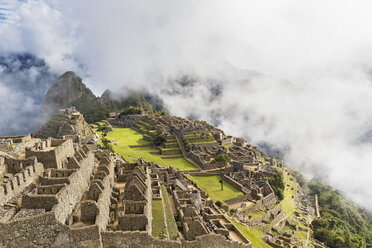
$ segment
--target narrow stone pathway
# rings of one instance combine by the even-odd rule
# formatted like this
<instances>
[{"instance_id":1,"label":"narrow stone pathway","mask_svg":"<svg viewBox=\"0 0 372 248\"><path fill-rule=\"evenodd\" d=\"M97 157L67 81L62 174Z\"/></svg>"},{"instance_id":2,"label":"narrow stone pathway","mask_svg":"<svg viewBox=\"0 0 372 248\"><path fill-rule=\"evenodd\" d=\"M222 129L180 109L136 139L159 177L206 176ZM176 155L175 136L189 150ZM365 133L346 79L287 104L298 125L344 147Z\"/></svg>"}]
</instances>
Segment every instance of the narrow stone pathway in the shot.
<instances>
[{"instance_id":1,"label":"narrow stone pathway","mask_svg":"<svg viewBox=\"0 0 372 248\"><path fill-rule=\"evenodd\" d=\"M148 218L148 222L149 220L148 227L149 225L148 231L149 235L152 235L152 195L151 178L150 173L148 173L147 176L147 195L148 205L147 209L148 213L147 212Z\"/></svg>"},{"instance_id":2,"label":"narrow stone pathway","mask_svg":"<svg viewBox=\"0 0 372 248\"><path fill-rule=\"evenodd\" d=\"M169 237L169 241L170 240L175 236L173 231L172 224L172 220L173 216L170 216L170 213L172 213L171 209L169 209L169 204L164 203L165 211L167 216L166 217L168 229L169 231L170 229L171 237ZM168 195L166 189L165 192L166 190L166 195L164 196L163 194L164 201L167 201L168 198L168 203L169 203L169 200Z\"/></svg>"}]
</instances>

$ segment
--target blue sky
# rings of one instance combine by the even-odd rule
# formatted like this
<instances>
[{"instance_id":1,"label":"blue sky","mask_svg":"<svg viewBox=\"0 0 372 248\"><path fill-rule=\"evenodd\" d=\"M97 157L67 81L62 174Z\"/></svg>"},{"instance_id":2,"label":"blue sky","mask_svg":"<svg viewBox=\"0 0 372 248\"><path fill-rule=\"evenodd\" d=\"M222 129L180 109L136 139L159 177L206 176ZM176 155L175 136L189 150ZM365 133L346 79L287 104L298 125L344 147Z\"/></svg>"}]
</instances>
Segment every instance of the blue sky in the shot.
<instances>
[{"instance_id":1,"label":"blue sky","mask_svg":"<svg viewBox=\"0 0 372 248\"><path fill-rule=\"evenodd\" d=\"M20 1L22 0L0 0L0 23L5 23L12 22L15 12L19 3L24 2L24 0Z\"/></svg>"}]
</instances>

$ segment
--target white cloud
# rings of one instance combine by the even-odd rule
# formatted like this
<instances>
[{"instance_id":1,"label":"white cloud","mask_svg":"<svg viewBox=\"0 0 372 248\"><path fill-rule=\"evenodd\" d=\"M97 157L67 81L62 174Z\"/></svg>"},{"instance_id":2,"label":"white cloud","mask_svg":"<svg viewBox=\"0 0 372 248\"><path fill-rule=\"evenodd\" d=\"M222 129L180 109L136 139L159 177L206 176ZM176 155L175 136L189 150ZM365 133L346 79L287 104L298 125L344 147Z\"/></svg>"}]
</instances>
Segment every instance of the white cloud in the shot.
<instances>
[{"instance_id":1,"label":"white cloud","mask_svg":"<svg viewBox=\"0 0 372 248\"><path fill-rule=\"evenodd\" d=\"M371 173L372 149L371 144L360 142L359 137L371 129L372 117L372 89L370 75L372 33L367 26L372 21L370 1L347 2L343 1L221 1L194 0L184 1L130 1L62 0L40 1L23 2L16 12L15 24L0 24L0 51L29 51L45 59L53 72L61 73L67 70L74 70L84 77L89 86L98 94L108 87L115 88L122 86L138 88L144 86L162 95L174 114L186 116L192 113L208 120L220 120L219 125L228 132L240 136L245 135L254 143L266 142L280 149L285 149L285 160L291 165L300 168L309 175L324 175L326 170L328 182L365 206L370 208L372 201L372 192L364 189L372 186L368 177ZM197 75L198 82L181 95L172 96L163 91L169 87L167 80L181 73ZM228 68L227 64L237 68L255 70L271 76L258 77L248 76L252 79L247 83L245 73ZM215 98L209 89L218 84L223 81L222 97L211 102L207 99ZM282 78L289 81L273 79Z\"/></svg>"}]
</instances>

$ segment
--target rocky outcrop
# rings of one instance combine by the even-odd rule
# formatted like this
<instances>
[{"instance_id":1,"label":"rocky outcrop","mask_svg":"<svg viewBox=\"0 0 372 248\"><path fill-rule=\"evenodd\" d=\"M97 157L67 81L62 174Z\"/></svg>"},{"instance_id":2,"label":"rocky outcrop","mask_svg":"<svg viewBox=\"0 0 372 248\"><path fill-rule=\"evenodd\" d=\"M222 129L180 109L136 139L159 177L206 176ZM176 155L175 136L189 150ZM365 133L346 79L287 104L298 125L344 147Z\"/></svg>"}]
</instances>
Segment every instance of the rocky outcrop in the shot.
<instances>
[{"instance_id":1,"label":"rocky outcrop","mask_svg":"<svg viewBox=\"0 0 372 248\"><path fill-rule=\"evenodd\" d=\"M60 109L68 107L75 106L79 112L83 114L88 122L94 122L105 118L108 112L105 106L82 81L83 80L72 71L68 71L57 78L48 90L39 113L35 128L37 131L44 124Z\"/></svg>"}]
</instances>

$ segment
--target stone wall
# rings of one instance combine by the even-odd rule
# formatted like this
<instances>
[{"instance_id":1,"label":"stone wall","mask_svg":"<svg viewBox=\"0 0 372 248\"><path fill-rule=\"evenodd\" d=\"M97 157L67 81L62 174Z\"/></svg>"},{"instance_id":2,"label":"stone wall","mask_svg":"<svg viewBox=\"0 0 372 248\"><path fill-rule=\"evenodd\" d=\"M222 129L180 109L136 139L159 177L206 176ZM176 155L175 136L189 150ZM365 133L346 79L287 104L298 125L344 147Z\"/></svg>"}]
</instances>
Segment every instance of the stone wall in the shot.
<instances>
[{"instance_id":1,"label":"stone wall","mask_svg":"<svg viewBox=\"0 0 372 248\"><path fill-rule=\"evenodd\" d=\"M72 140L51 140L51 143L52 147L50 147L45 150L38 151L34 149L27 148L26 151L26 158L28 158L32 156L36 156L39 162L41 162L44 166L44 168L54 168L61 169L63 166L63 160L67 157L72 157L75 153ZM54 145L59 145L55 147Z\"/></svg>"},{"instance_id":2,"label":"stone wall","mask_svg":"<svg viewBox=\"0 0 372 248\"><path fill-rule=\"evenodd\" d=\"M249 201L249 197L250 199L249 195L242 195L244 196L239 196L231 199L225 200L224 201L227 205L231 205L239 202Z\"/></svg>"},{"instance_id":3,"label":"stone wall","mask_svg":"<svg viewBox=\"0 0 372 248\"><path fill-rule=\"evenodd\" d=\"M70 184L70 179L68 177L58 178L54 178L44 177L40 176L39 179L39 184L42 185L47 185L64 184Z\"/></svg>"},{"instance_id":4,"label":"stone wall","mask_svg":"<svg viewBox=\"0 0 372 248\"><path fill-rule=\"evenodd\" d=\"M100 237L98 227L94 226L86 228L70 229L66 226L61 224L56 220L53 212L43 214L39 215L8 222L9 223L0 223L0 247L14 248L47 247L68 247L72 248L83 247L101 247Z\"/></svg>"},{"instance_id":5,"label":"stone wall","mask_svg":"<svg viewBox=\"0 0 372 248\"><path fill-rule=\"evenodd\" d=\"M119 215L118 218L118 224L117 228L120 230L125 230L123 231L132 230L140 230L144 231L147 230L148 221L146 215L144 214L125 214L123 215Z\"/></svg>"},{"instance_id":6,"label":"stone wall","mask_svg":"<svg viewBox=\"0 0 372 248\"><path fill-rule=\"evenodd\" d=\"M109 221L110 205L110 201L112 185L111 179L113 178L113 163L110 163L108 167L110 172L103 180L103 184L104 188L102 192L99 196L97 203L99 208L99 214L96 219L96 225L98 225L100 229L106 229L106 225L107 225Z\"/></svg>"},{"instance_id":7,"label":"stone wall","mask_svg":"<svg viewBox=\"0 0 372 248\"><path fill-rule=\"evenodd\" d=\"M43 173L44 169L42 165L43 164L38 163L25 167L21 172L20 172L14 175L14 177L6 182L3 182L0 186L0 206L2 206L8 201L15 196L20 193L28 186L32 183L33 183L36 178Z\"/></svg>"},{"instance_id":8,"label":"stone wall","mask_svg":"<svg viewBox=\"0 0 372 248\"><path fill-rule=\"evenodd\" d=\"M262 200L263 205L267 208L265 209L271 209L277 201L277 199L274 193L270 193L269 195L265 196Z\"/></svg>"},{"instance_id":9,"label":"stone wall","mask_svg":"<svg viewBox=\"0 0 372 248\"><path fill-rule=\"evenodd\" d=\"M0 137L0 140L5 140L9 139L12 140L12 143L23 143L27 141L31 140L31 135L26 135L22 136L4 136Z\"/></svg>"},{"instance_id":10,"label":"stone wall","mask_svg":"<svg viewBox=\"0 0 372 248\"><path fill-rule=\"evenodd\" d=\"M38 195L34 194L36 195L24 195L22 198L22 207L28 209L44 209L47 211L51 211L56 204L58 204L58 200L56 196L54 195Z\"/></svg>"},{"instance_id":11,"label":"stone wall","mask_svg":"<svg viewBox=\"0 0 372 248\"><path fill-rule=\"evenodd\" d=\"M15 174L20 172L25 168L28 166L33 165L37 163L37 158L35 157L30 157L27 159L20 159L12 158L8 156L5 156L4 161L5 166L7 174L8 173Z\"/></svg>"},{"instance_id":12,"label":"stone wall","mask_svg":"<svg viewBox=\"0 0 372 248\"><path fill-rule=\"evenodd\" d=\"M102 231L101 233L102 243L104 248L121 248L138 247L177 248L201 248L199 247L208 248L250 248L253 246L250 244L245 244L234 241L230 241L222 236L217 234L203 235L196 238L196 240L191 241L187 241L182 239L178 241L160 240L149 235L145 232L122 232Z\"/></svg>"},{"instance_id":13,"label":"stone wall","mask_svg":"<svg viewBox=\"0 0 372 248\"><path fill-rule=\"evenodd\" d=\"M219 144L216 142L213 141L215 141L214 138L202 138L198 139L189 139L189 141L192 145L193 143L206 142L213 142L215 143L205 143L202 145L207 144L211 144L215 145Z\"/></svg>"},{"instance_id":14,"label":"stone wall","mask_svg":"<svg viewBox=\"0 0 372 248\"><path fill-rule=\"evenodd\" d=\"M245 244L234 241L230 241L225 239L223 236L215 234L209 234L211 235L206 235L200 236L194 241L183 241L182 243L183 247L188 248L197 248L201 247L206 248L221 248L225 247L234 248L250 248L253 246L250 244Z\"/></svg>"},{"instance_id":15,"label":"stone wall","mask_svg":"<svg viewBox=\"0 0 372 248\"><path fill-rule=\"evenodd\" d=\"M232 143L232 139L230 138L225 138L227 139L223 139L221 142L221 146L222 144L223 146L229 143L233 144Z\"/></svg>"},{"instance_id":16,"label":"stone wall","mask_svg":"<svg viewBox=\"0 0 372 248\"><path fill-rule=\"evenodd\" d=\"M272 222L271 225L274 227L282 221L286 216L284 211L281 211L283 212L279 212L281 213L277 216L276 217Z\"/></svg>"},{"instance_id":17,"label":"stone wall","mask_svg":"<svg viewBox=\"0 0 372 248\"><path fill-rule=\"evenodd\" d=\"M163 155L174 155L181 154L181 153L180 149L174 149L168 150L164 149L160 149L160 153Z\"/></svg>"},{"instance_id":18,"label":"stone wall","mask_svg":"<svg viewBox=\"0 0 372 248\"><path fill-rule=\"evenodd\" d=\"M200 236L193 241L180 240L176 241L162 240L151 236L146 232L142 232L136 231L132 232L112 231L99 231L98 225L94 225L80 228L70 228L57 222L53 213L49 213L9 222L5 224L0 224L0 247L18 248L27 247L100 247L111 248L148 247L181 248L197 248L201 247L212 248L232 247L233 248L248 248L253 247L249 244L244 244L233 241L226 240L223 236L215 234Z\"/></svg>"},{"instance_id":19,"label":"stone wall","mask_svg":"<svg viewBox=\"0 0 372 248\"><path fill-rule=\"evenodd\" d=\"M62 223L65 222L69 214L71 214L75 206L80 200L84 190L88 185L93 168L94 164L94 156L92 152L88 152L87 157L80 161L80 169L76 172L71 175L70 180L70 184L63 189L59 192L58 199L58 204L54 208L56 215L56 219Z\"/></svg>"},{"instance_id":20,"label":"stone wall","mask_svg":"<svg viewBox=\"0 0 372 248\"><path fill-rule=\"evenodd\" d=\"M93 223L96 222L96 219L99 214L99 208L97 204L94 200L86 200L81 203L81 221L86 222L86 221L93 222Z\"/></svg>"},{"instance_id":21,"label":"stone wall","mask_svg":"<svg viewBox=\"0 0 372 248\"><path fill-rule=\"evenodd\" d=\"M247 191L246 190L245 187L230 177L224 174L223 177L224 180L239 190L243 192Z\"/></svg>"},{"instance_id":22,"label":"stone wall","mask_svg":"<svg viewBox=\"0 0 372 248\"><path fill-rule=\"evenodd\" d=\"M24 208L37 209L46 209L46 211L52 211L56 214L56 219L61 223L65 223L66 219L72 212L75 206L80 200L84 190L88 185L90 178L91 173L94 165L94 155L90 152L88 152L87 157L80 161L80 169L73 173L69 178L70 184L66 185L55 194L38 195L37 192L32 192L31 194L23 196L22 201L22 205ZM47 187L45 186L39 186L42 187Z\"/></svg>"},{"instance_id":23,"label":"stone wall","mask_svg":"<svg viewBox=\"0 0 372 248\"><path fill-rule=\"evenodd\" d=\"M260 201L257 202L252 205L251 205L243 210L239 211L239 214L244 215L260 210L260 208L262 205Z\"/></svg>"},{"instance_id":24,"label":"stone wall","mask_svg":"<svg viewBox=\"0 0 372 248\"><path fill-rule=\"evenodd\" d=\"M219 175L221 174L220 171L209 171L205 172L201 171L197 171L189 173L191 176L210 176Z\"/></svg>"},{"instance_id":25,"label":"stone wall","mask_svg":"<svg viewBox=\"0 0 372 248\"><path fill-rule=\"evenodd\" d=\"M197 154L192 151L188 153L189 158L193 160L197 165L199 167L202 169L206 170L207 169L211 169L218 168L218 165L216 164L212 164L208 162L205 162L202 158L197 155L199 154Z\"/></svg>"},{"instance_id":26,"label":"stone wall","mask_svg":"<svg viewBox=\"0 0 372 248\"><path fill-rule=\"evenodd\" d=\"M158 239L151 236L146 232L141 232L137 231L131 232L120 232L102 231L101 233L102 243L104 248L118 248L141 247L156 247L161 248L159 247L170 248L181 248L181 242L177 241L170 241Z\"/></svg>"}]
</instances>

